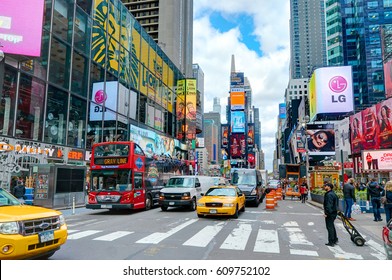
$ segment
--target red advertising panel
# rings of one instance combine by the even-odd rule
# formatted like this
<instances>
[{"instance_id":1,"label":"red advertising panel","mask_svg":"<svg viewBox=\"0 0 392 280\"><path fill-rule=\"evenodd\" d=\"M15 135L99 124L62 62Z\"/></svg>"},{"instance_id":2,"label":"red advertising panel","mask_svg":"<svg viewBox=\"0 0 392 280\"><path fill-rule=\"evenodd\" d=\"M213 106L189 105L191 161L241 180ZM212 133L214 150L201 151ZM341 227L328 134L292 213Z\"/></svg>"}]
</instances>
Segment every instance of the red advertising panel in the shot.
<instances>
[{"instance_id":1,"label":"red advertising panel","mask_svg":"<svg viewBox=\"0 0 392 280\"><path fill-rule=\"evenodd\" d=\"M226 148L228 147L229 133L229 126L227 125L222 125L221 128L222 141L221 146L222 148Z\"/></svg>"},{"instance_id":2,"label":"red advertising panel","mask_svg":"<svg viewBox=\"0 0 392 280\"><path fill-rule=\"evenodd\" d=\"M357 113L357 114L350 116L350 123L351 137L350 135L351 141L351 148L352 154L356 154L361 152L363 148L363 141L362 120L362 116L361 112Z\"/></svg>"},{"instance_id":3,"label":"red advertising panel","mask_svg":"<svg viewBox=\"0 0 392 280\"><path fill-rule=\"evenodd\" d=\"M384 64L384 72L385 90L386 98L388 98L392 97L392 60L390 60Z\"/></svg>"},{"instance_id":4,"label":"red advertising panel","mask_svg":"<svg viewBox=\"0 0 392 280\"><path fill-rule=\"evenodd\" d=\"M253 147L254 145L254 124L249 124L248 126L247 141L248 147Z\"/></svg>"},{"instance_id":5,"label":"red advertising panel","mask_svg":"<svg viewBox=\"0 0 392 280\"><path fill-rule=\"evenodd\" d=\"M388 99L376 105L377 116L378 122L378 127L379 131L378 136L378 140L379 148L385 149L386 148L392 148L392 123L391 118L392 114L392 99Z\"/></svg>"},{"instance_id":6,"label":"red advertising panel","mask_svg":"<svg viewBox=\"0 0 392 280\"><path fill-rule=\"evenodd\" d=\"M378 139L377 134L378 136L378 128L377 119L376 106L372 106L362 111L362 117L363 139L363 148L366 149L377 149L379 148Z\"/></svg>"},{"instance_id":7,"label":"red advertising panel","mask_svg":"<svg viewBox=\"0 0 392 280\"><path fill-rule=\"evenodd\" d=\"M245 135L243 134L241 135L231 135L231 144L230 148L231 154L231 158L244 158L246 154L246 146Z\"/></svg>"}]
</instances>

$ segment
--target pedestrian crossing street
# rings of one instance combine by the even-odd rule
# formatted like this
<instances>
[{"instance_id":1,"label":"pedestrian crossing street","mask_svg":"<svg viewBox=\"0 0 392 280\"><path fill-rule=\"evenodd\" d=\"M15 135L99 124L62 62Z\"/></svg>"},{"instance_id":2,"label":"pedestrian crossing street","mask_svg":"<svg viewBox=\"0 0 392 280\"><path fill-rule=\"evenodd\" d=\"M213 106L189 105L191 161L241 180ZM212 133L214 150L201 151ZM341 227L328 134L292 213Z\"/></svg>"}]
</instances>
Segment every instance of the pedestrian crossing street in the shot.
<instances>
[{"instance_id":1,"label":"pedestrian crossing street","mask_svg":"<svg viewBox=\"0 0 392 280\"><path fill-rule=\"evenodd\" d=\"M349 240L349 236L342 224L335 223L340 239L340 243L334 247L329 247L324 245L326 236L326 232L317 232L311 237L318 236L317 240L312 242L306 235L296 221L286 222L280 225L272 220L231 219L225 220L218 220L208 219L208 221L200 223L198 218L188 218L177 225L164 232L154 232L143 237L134 231L111 231L107 229L101 230L78 230L79 224L68 223L68 238L69 242L80 240L90 240L94 242L113 242L127 238L126 243L132 242L136 244L163 244L171 238L176 238L181 241L181 245L187 247L204 248L212 244L222 250L226 250L243 251L251 247L254 253L279 254L288 247L290 255L314 257L316 258L353 259L376 259L385 260L386 258L383 246L379 243L362 235L367 241L363 247L358 247ZM99 225L99 221L95 220L91 220L86 223ZM183 231L192 232L192 235L187 234L183 235ZM327 255L325 254L329 250L331 254ZM320 247L326 248L320 251ZM229 230L225 229L229 226Z\"/></svg>"}]
</instances>

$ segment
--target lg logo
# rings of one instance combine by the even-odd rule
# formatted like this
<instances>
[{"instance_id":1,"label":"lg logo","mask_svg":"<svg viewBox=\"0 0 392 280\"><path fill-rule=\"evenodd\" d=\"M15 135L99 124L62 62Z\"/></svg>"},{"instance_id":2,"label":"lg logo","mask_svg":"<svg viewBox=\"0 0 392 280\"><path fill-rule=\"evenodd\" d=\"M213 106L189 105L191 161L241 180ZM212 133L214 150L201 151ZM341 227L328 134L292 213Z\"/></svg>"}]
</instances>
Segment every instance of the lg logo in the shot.
<instances>
[{"instance_id":1,"label":"lg logo","mask_svg":"<svg viewBox=\"0 0 392 280\"><path fill-rule=\"evenodd\" d=\"M345 78L341 76L334 76L329 82L329 86L330 90L334 93L340 93L344 92L347 88L348 84ZM342 103L346 102L346 96L342 94L343 95L332 95L332 103Z\"/></svg>"}]
</instances>

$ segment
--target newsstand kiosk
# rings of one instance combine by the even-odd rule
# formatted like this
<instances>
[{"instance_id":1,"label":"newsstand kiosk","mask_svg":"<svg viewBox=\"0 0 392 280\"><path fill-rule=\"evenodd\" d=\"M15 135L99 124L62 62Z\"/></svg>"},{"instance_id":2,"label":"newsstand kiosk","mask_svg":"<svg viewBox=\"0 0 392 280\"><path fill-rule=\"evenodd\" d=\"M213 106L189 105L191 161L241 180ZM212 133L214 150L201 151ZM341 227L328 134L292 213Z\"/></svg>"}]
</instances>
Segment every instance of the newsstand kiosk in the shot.
<instances>
[{"instance_id":1,"label":"newsstand kiosk","mask_svg":"<svg viewBox=\"0 0 392 280\"><path fill-rule=\"evenodd\" d=\"M32 172L34 180L34 197L33 204L49 208L59 209L70 208L75 204L75 206L80 206L85 204L85 198L84 185L86 173L86 166L57 165L53 164L45 164L43 165L36 165L32 167Z\"/></svg>"}]
</instances>

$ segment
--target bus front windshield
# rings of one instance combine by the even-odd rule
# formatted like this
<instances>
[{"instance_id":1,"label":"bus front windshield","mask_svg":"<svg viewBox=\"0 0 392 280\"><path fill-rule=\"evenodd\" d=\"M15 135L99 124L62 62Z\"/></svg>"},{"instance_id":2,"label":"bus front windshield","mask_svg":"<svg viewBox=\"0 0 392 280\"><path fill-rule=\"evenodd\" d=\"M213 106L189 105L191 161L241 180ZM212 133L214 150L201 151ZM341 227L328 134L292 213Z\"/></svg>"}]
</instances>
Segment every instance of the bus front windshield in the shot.
<instances>
[{"instance_id":1,"label":"bus front windshield","mask_svg":"<svg viewBox=\"0 0 392 280\"><path fill-rule=\"evenodd\" d=\"M100 170L92 171L91 175L92 189L94 191L123 191L128 191L132 189L132 171L124 169L117 169L115 170Z\"/></svg>"}]
</instances>

